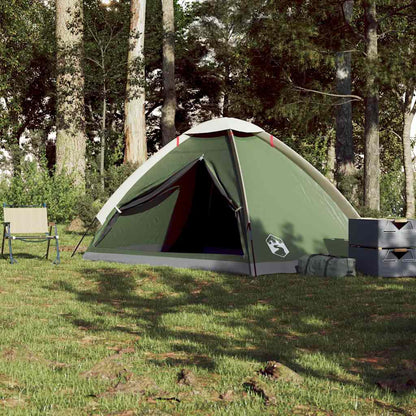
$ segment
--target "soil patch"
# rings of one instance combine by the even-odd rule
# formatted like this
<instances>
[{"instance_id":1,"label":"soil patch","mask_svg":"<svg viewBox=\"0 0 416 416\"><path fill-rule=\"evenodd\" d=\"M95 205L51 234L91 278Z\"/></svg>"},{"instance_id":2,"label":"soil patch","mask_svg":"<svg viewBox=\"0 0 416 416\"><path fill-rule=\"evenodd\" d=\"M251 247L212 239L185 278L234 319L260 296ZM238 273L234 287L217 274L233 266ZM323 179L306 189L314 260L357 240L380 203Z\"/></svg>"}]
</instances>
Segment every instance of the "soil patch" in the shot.
<instances>
[{"instance_id":1,"label":"soil patch","mask_svg":"<svg viewBox=\"0 0 416 416\"><path fill-rule=\"evenodd\" d=\"M110 388L103 393L96 396L101 398L104 397L109 397L113 396L117 394L139 394L143 395L151 393L158 393L159 388L154 381L149 378L144 377L132 376L131 374L127 374L124 379L119 381L115 386Z\"/></svg>"},{"instance_id":2,"label":"soil patch","mask_svg":"<svg viewBox=\"0 0 416 416\"><path fill-rule=\"evenodd\" d=\"M119 353L109 356L100 361L96 364L89 370L81 374L82 377L87 378L100 378L106 380L118 380L124 377L125 378L129 377L129 373L124 364L120 360L123 354L128 353L134 352L134 349L130 348L120 349Z\"/></svg>"}]
</instances>

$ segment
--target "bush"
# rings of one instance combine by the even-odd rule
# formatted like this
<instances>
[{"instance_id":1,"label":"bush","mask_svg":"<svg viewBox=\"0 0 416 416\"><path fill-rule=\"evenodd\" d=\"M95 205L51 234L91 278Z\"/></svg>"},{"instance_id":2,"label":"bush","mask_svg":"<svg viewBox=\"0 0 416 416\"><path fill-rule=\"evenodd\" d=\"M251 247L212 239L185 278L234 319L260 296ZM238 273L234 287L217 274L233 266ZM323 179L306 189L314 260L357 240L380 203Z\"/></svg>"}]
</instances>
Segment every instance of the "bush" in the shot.
<instances>
[{"instance_id":1,"label":"bush","mask_svg":"<svg viewBox=\"0 0 416 416\"><path fill-rule=\"evenodd\" d=\"M20 174L0 181L0 202L9 205L39 205L46 203L50 220L66 224L76 217L80 217L84 224L89 224L109 197L134 170L131 165L113 166L106 172L104 189L103 190L98 172L88 172L86 179L86 192L82 193L80 189L75 187L71 178L65 175L51 176L44 162L34 162L24 161L21 166Z\"/></svg>"},{"instance_id":2,"label":"bush","mask_svg":"<svg viewBox=\"0 0 416 416\"><path fill-rule=\"evenodd\" d=\"M389 171L381 175L380 188L380 195L382 211L385 216L402 217L405 215L405 180L403 170L399 159Z\"/></svg>"},{"instance_id":3,"label":"bush","mask_svg":"<svg viewBox=\"0 0 416 416\"><path fill-rule=\"evenodd\" d=\"M37 164L39 163L26 161L22 163L20 174L13 177L9 180L3 180L0 185L0 201L9 205L39 205L46 203L48 210L48 215L50 220L58 222L68 222L73 219L76 214L76 206L80 192L74 185L72 179L64 175L56 176L51 176L46 167L45 163Z\"/></svg>"},{"instance_id":4,"label":"bush","mask_svg":"<svg viewBox=\"0 0 416 416\"><path fill-rule=\"evenodd\" d=\"M364 206L360 206L356 208L360 216L364 218L381 218L383 217L383 213L381 211L368 208Z\"/></svg>"},{"instance_id":5,"label":"bush","mask_svg":"<svg viewBox=\"0 0 416 416\"><path fill-rule=\"evenodd\" d=\"M94 200L92 196L88 193L79 199L77 206L77 216L81 219L85 226L87 226L92 223L92 222L104 203L101 199Z\"/></svg>"},{"instance_id":6,"label":"bush","mask_svg":"<svg viewBox=\"0 0 416 416\"><path fill-rule=\"evenodd\" d=\"M105 189L107 198L114 193L119 186L136 170L136 167L129 165L121 165L119 166L111 166L106 172L105 185Z\"/></svg>"},{"instance_id":7,"label":"bush","mask_svg":"<svg viewBox=\"0 0 416 416\"><path fill-rule=\"evenodd\" d=\"M401 160L398 159L391 167L389 171L381 173L380 180L380 211L372 210L363 206L364 193L364 185L363 170L359 171L358 176L359 188L360 192L359 199L361 201L361 205L356 209L362 217L372 217L376 218L385 217L401 217L405 215L405 185L404 174L402 170Z\"/></svg>"},{"instance_id":8,"label":"bush","mask_svg":"<svg viewBox=\"0 0 416 416\"><path fill-rule=\"evenodd\" d=\"M132 165L121 165L119 166L111 166L105 173L104 183L105 185L103 190L100 176L97 171L90 171L87 175L87 188L86 195L83 195L80 199L77 205L77 214L86 225L91 223L105 202L135 169Z\"/></svg>"}]
</instances>

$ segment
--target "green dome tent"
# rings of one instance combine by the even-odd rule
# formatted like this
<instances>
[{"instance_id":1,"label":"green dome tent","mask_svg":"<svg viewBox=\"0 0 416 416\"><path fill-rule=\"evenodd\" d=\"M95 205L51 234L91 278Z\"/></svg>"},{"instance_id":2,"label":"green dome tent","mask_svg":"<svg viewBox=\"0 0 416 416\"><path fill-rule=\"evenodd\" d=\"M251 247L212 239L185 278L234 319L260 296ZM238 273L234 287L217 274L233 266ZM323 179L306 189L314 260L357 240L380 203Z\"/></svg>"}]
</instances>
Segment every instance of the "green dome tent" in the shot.
<instances>
[{"instance_id":1,"label":"green dome tent","mask_svg":"<svg viewBox=\"0 0 416 416\"><path fill-rule=\"evenodd\" d=\"M203 123L191 129L165 146L132 174L107 201L96 217L102 225L84 256L85 259L203 269L253 275L276 273L294 273L297 261L303 254L324 253L347 256L348 218L355 218L359 215L337 189L321 174L299 155L283 143L254 124L231 118L220 118Z\"/></svg>"}]
</instances>

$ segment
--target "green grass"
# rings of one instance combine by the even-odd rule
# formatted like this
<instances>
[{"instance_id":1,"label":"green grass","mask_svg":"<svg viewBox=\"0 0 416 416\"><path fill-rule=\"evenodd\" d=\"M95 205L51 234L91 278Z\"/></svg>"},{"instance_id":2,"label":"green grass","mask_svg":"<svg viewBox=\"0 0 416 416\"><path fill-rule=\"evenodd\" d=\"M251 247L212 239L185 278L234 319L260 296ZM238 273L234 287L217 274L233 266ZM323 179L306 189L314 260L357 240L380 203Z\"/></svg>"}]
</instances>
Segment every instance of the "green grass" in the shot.
<instances>
[{"instance_id":1,"label":"green grass","mask_svg":"<svg viewBox=\"0 0 416 416\"><path fill-rule=\"evenodd\" d=\"M45 245L15 243L17 264L11 266L6 260L0 261L0 414L27 415L264 415L369 415L416 414L416 391L393 392L381 390L375 383L402 374L404 368L416 380L416 279L380 279L363 277L339 279L276 275L253 278L197 271L83 261L80 255L70 260L70 251L63 252L61 265L55 266L40 257ZM265 378L256 373L269 360L280 361L305 378L301 386ZM256 376L277 400L267 407L261 395L245 391L242 383ZM193 371L197 382L190 386L177 384L177 375L182 368ZM75 234L64 234L61 229L62 246L74 246L79 237ZM228 391L229 401L218 397ZM158 400L175 397L180 400Z\"/></svg>"}]
</instances>

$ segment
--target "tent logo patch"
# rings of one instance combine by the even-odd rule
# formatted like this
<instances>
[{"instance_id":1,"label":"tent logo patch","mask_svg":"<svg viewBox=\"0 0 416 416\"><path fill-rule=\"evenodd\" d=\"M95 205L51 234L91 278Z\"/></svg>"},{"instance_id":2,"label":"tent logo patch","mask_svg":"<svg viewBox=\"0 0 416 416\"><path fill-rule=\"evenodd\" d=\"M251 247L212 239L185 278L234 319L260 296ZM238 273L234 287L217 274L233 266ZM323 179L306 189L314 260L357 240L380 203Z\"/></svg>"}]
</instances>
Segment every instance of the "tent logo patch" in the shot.
<instances>
[{"instance_id":1,"label":"tent logo patch","mask_svg":"<svg viewBox=\"0 0 416 416\"><path fill-rule=\"evenodd\" d=\"M286 257L289 253L289 251L283 240L271 234L266 238L266 242L271 252L275 255L281 257Z\"/></svg>"}]
</instances>

